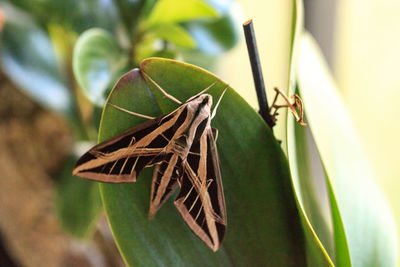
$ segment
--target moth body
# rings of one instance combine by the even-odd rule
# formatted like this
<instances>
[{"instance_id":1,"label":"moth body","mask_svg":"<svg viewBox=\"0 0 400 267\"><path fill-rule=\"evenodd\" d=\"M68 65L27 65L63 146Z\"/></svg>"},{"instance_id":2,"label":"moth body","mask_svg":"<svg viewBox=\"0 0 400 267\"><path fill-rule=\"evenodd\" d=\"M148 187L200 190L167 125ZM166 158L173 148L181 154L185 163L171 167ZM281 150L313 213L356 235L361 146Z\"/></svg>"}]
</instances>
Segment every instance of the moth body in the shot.
<instances>
[{"instance_id":1,"label":"moth body","mask_svg":"<svg viewBox=\"0 0 400 267\"><path fill-rule=\"evenodd\" d=\"M186 110L185 114L187 114L186 118L181 127L177 129L175 134L171 141L166 148L166 153L172 152L178 154L182 161L186 161L187 156L192 145L194 141L199 141L200 136L202 135L206 127L210 127L210 123L211 119L210 117L212 104L212 96L208 94L202 94L187 102L179 108L185 109L182 112Z\"/></svg>"},{"instance_id":2,"label":"moth body","mask_svg":"<svg viewBox=\"0 0 400 267\"><path fill-rule=\"evenodd\" d=\"M214 133L216 130L211 128L211 120L215 112L211 113L212 103L212 95L203 92L189 99L174 111L158 118L152 119L95 146L86 153L77 161L72 174L85 178L103 182L117 183L126 182L135 182L143 168L153 166L154 168L150 200L149 217L154 217L157 211L179 186L180 191L174 203L182 217L193 232L208 246L214 251L218 249L224 236L226 223L226 215L222 184ZM127 111L122 108L116 107L123 111Z\"/></svg>"}]
</instances>

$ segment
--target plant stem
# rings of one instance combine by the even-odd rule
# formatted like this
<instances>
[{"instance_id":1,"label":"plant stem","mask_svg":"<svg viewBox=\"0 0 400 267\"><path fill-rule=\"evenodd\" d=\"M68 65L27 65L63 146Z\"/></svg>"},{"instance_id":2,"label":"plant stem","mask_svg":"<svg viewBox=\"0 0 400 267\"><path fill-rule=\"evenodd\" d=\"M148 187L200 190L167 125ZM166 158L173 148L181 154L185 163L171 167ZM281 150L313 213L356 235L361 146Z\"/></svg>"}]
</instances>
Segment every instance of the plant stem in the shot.
<instances>
[{"instance_id":1,"label":"plant stem","mask_svg":"<svg viewBox=\"0 0 400 267\"><path fill-rule=\"evenodd\" d=\"M259 112L262 117L266 122L271 129L275 124L273 119L271 115L270 116L270 111L267 99L261 66L257 48L256 40L252 20L247 20L243 25L244 32L248 51L251 66L252 70L255 87L259 106Z\"/></svg>"}]
</instances>

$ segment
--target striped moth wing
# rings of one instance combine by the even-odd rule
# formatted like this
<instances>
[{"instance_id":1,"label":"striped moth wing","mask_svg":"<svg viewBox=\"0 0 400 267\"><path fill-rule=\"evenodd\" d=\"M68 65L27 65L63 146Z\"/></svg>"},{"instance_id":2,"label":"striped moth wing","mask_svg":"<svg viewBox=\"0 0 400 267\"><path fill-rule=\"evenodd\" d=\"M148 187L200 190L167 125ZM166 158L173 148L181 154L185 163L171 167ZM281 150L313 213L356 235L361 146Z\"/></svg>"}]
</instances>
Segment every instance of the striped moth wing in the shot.
<instances>
[{"instance_id":1,"label":"striped moth wing","mask_svg":"<svg viewBox=\"0 0 400 267\"><path fill-rule=\"evenodd\" d=\"M182 175L183 168L182 161L179 157L174 157L174 153L170 153L166 155L161 163L156 165L154 170L152 183L150 204L149 213L150 218L154 217L157 211L174 192L178 185L178 180Z\"/></svg>"},{"instance_id":2,"label":"striped moth wing","mask_svg":"<svg viewBox=\"0 0 400 267\"><path fill-rule=\"evenodd\" d=\"M77 162L73 171L73 175L97 181L113 183L130 182L135 182L139 174L143 168L151 166L162 161L165 156L166 147L173 136L176 130L183 122L186 116L184 106L182 106L174 111L166 115L145 122L121 134L111 138L95 146L83 155Z\"/></svg>"},{"instance_id":3,"label":"striped moth wing","mask_svg":"<svg viewBox=\"0 0 400 267\"><path fill-rule=\"evenodd\" d=\"M224 236L227 222L224 196L220 170L219 165L219 160L212 128L208 126L201 137L199 142L193 143L184 166L183 175L179 181L181 188L179 194L174 203L183 218L194 233L214 251L218 250Z\"/></svg>"}]
</instances>

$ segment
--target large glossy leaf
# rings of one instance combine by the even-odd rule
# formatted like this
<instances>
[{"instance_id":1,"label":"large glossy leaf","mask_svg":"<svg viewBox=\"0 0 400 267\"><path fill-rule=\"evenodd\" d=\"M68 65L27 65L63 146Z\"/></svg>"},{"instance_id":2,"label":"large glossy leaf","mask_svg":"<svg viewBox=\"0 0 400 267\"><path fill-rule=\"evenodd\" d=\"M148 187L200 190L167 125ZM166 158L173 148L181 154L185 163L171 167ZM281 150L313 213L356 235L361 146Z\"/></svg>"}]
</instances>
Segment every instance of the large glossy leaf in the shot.
<instances>
[{"instance_id":1,"label":"large glossy leaf","mask_svg":"<svg viewBox=\"0 0 400 267\"><path fill-rule=\"evenodd\" d=\"M218 146L221 164L228 218L227 232L223 245L215 254L191 232L179 215L171 200L166 203L152 221L147 218L152 170L146 170L136 183L111 185L105 184L100 185L104 205L116 240L124 258L129 265L154 265L203 266L216 265L285 266L305 264L304 250L301 227L290 183L289 171L286 160L273 135L260 116L231 89L229 88L222 101L217 114L213 121L213 126L219 129ZM227 85L211 74L194 66L174 61L154 58L144 61L141 65L141 71L145 72L171 94L184 101L215 81L219 81L209 92L216 100ZM133 70L122 78L111 93L108 101L130 110L148 115L157 115L171 111L178 106L161 95L154 85L143 79L138 70ZM124 113L110 106L106 106L103 115L99 138L102 141L122 131L130 128L143 120Z\"/></svg>"},{"instance_id":2,"label":"large glossy leaf","mask_svg":"<svg viewBox=\"0 0 400 267\"><path fill-rule=\"evenodd\" d=\"M71 107L71 98L68 85L66 80L60 72L51 42L45 32L39 28L29 15L15 9L10 6L2 4L1 7L4 10L7 17L7 22L2 32L1 40L1 66L4 72L17 86L44 106L59 112L68 112Z\"/></svg>"},{"instance_id":3,"label":"large glossy leaf","mask_svg":"<svg viewBox=\"0 0 400 267\"><path fill-rule=\"evenodd\" d=\"M329 224L330 216L323 216L330 213L323 210L326 206L321 205L320 199L316 197L320 184L316 185L312 179L312 173L309 168L307 145L305 138L306 131L298 125L296 125L291 114L284 113L279 115L281 119L286 122L285 130L282 136L286 142L282 144L288 157L292 180L292 184L296 198L305 237L306 253L308 266L332 266L333 262L326 249L332 248L331 233ZM297 51L298 37L303 29L303 10L301 1L292 0L292 20L290 38L290 60L288 64L288 73L287 77L291 77L287 80L289 94L293 94L295 89L295 80L294 65Z\"/></svg>"},{"instance_id":4,"label":"large glossy leaf","mask_svg":"<svg viewBox=\"0 0 400 267\"><path fill-rule=\"evenodd\" d=\"M289 118L288 133L288 154L293 184L299 207L303 214L303 227L306 233L308 239L307 248L308 262L310 266L319 265L328 265L333 264L335 257L332 236L332 228L329 203L324 174L322 168L316 164L318 162L316 158L312 158L311 154L315 152L310 145L308 130L297 124L293 119ZM322 172L322 176L319 176Z\"/></svg>"},{"instance_id":5,"label":"large glossy leaf","mask_svg":"<svg viewBox=\"0 0 400 267\"><path fill-rule=\"evenodd\" d=\"M128 59L126 55L123 53L112 35L101 29L94 28L86 31L79 38L75 46L73 56L73 72L80 87L88 99L89 99L95 104L100 106L104 104L106 98L107 92L122 73L122 70L126 67Z\"/></svg>"},{"instance_id":6,"label":"large glossy leaf","mask_svg":"<svg viewBox=\"0 0 400 267\"><path fill-rule=\"evenodd\" d=\"M308 252L314 251L313 257L308 256L309 263L313 266L316 259L323 260L327 263L333 262L339 266L351 266L350 256L348 250L347 241L337 204L335 195L333 194L329 178L325 175L324 168L318 156L318 152L311 133L309 127L305 128L297 124L292 117L289 120L290 125L288 128L288 140L289 148L288 152L291 169L292 177L296 194L299 200L300 208L304 213L304 218L307 222L308 226L314 233L314 238L320 248L309 246ZM324 253L324 257L319 257L315 252L318 249Z\"/></svg>"},{"instance_id":7,"label":"large glossy leaf","mask_svg":"<svg viewBox=\"0 0 400 267\"><path fill-rule=\"evenodd\" d=\"M388 205L376 182L372 171L364 152L345 106L338 94L332 79L314 40L308 35L304 35L300 44L300 56L297 68L300 92L305 103L308 120L324 165L332 186L330 194L336 197L338 210L343 221L344 232L347 238L350 253L351 261L354 266L395 266L397 255L397 245L396 230L392 215Z\"/></svg>"},{"instance_id":8,"label":"large glossy leaf","mask_svg":"<svg viewBox=\"0 0 400 267\"><path fill-rule=\"evenodd\" d=\"M349 247L345 230L341 214L338 205L336 197L334 193L332 185L328 176L327 176L327 186L330 203L330 207L331 211L333 226L334 239L335 257L335 261L337 266L352 266L351 257Z\"/></svg>"}]
</instances>

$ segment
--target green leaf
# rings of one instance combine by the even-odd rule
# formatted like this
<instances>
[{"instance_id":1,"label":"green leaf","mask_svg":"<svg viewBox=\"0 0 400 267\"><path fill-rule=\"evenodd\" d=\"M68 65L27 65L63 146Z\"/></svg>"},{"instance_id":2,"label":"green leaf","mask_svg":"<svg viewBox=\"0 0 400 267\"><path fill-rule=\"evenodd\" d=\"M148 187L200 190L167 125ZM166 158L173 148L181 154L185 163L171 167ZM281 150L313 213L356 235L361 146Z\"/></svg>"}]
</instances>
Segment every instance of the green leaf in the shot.
<instances>
[{"instance_id":1,"label":"green leaf","mask_svg":"<svg viewBox=\"0 0 400 267\"><path fill-rule=\"evenodd\" d=\"M76 157L71 156L65 163L62 171L60 175L57 187L57 196L56 207L61 224L66 231L76 237L81 238L89 237L93 232L96 220L102 210L102 205L97 184L90 181L78 178L71 175L71 173L77 159Z\"/></svg>"},{"instance_id":2,"label":"green leaf","mask_svg":"<svg viewBox=\"0 0 400 267\"><path fill-rule=\"evenodd\" d=\"M72 103L68 85L65 78L60 71L51 42L46 33L39 28L29 15L5 5L0 5L7 15L7 22L1 36L1 66L4 73L22 90L44 106L54 111L66 113L70 111Z\"/></svg>"},{"instance_id":3,"label":"green leaf","mask_svg":"<svg viewBox=\"0 0 400 267\"><path fill-rule=\"evenodd\" d=\"M294 189L298 202L299 208L302 212L303 228L305 232L307 243L307 257L309 266L332 266L335 259L335 255L332 228L332 219L329 206L328 191L322 166L315 157L310 135L308 128L298 125L296 121L291 117L289 117L288 124L288 155Z\"/></svg>"},{"instance_id":4,"label":"green leaf","mask_svg":"<svg viewBox=\"0 0 400 267\"><path fill-rule=\"evenodd\" d=\"M176 24L160 24L149 29L149 32L155 35L156 37L161 38L183 48L192 48L196 47L196 43L195 42L186 30L180 26Z\"/></svg>"},{"instance_id":5,"label":"green leaf","mask_svg":"<svg viewBox=\"0 0 400 267\"><path fill-rule=\"evenodd\" d=\"M324 167L321 162L318 156L318 152L311 133L309 127L305 128L297 124L292 117L288 122L295 127L289 127L288 135L289 153L289 159L295 191L298 197L300 206L308 223L308 228L312 229L315 234L315 239L321 248L319 248L326 256L327 262L334 262L339 266L351 266L351 262L345 233L343 227L343 223L337 206L337 202L331 186L330 181L324 171ZM314 257L309 257L309 261L314 267L318 254L313 251ZM309 253L317 248L309 248Z\"/></svg>"},{"instance_id":6,"label":"green leaf","mask_svg":"<svg viewBox=\"0 0 400 267\"><path fill-rule=\"evenodd\" d=\"M22 9L32 15L45 30L49 23L54 24L58 24L67 29L80 33L87 29L94 27L100 27L108 30L114 32L120 22L119 12L113 0L71 0L65 1L43 0L38 1L26 0L4 0L11 4Z\"/></svg>"},{"instance_id":7,"label":"green leaf","mask_svg":"<svg viewBox=\"0 0 400 267\"><path fill-rule=\"evenodd\" d=\"M110 88L115 82L117 78L122 74L122 70L126 67L128 59L126 55L121 50L113 37L108 33L101 29L90 29L83 33L79 38L75 46L73 54L73 68L74 74L79 85L86 96L95 104L99 106L104 105L107 93Z\"/></svg>"},{"instance_id":8,"label":"green leaf","mask_svg":"<svg viewBox=\"0 0 400 267\"><path fill-rule=\"evenodd\" d=\"M309 124L314 136L323 163L332 186L331 194L336 197L339 214L342 219L350 253L351 261L354 266L395 266L397 255L397 245L396 230L392 214L386 201L376 182L371 168L358 138L358 134L354 128L349 115L343 102L338 94L327 67L315 42L309 35L304 34L299 46L300 50L298 65L296 66L299 83L299 87L306 109Z\"/></svg>"},{"instance_id":9,"label":"green leaf","mask_svg":"<svg viewBox=\"0 0 400 267\"><path fill-rule=\"evenodd\" d=\"M181 49L179 54L181 55L184 60L184 62L198 66L208 70L213 70L215 67L218 57L214 55L205 53L197 49L191 50L185 50Z\"/></svg>"},{"instance_id":10,"label":"green leaf","mask_svg":"<svg viewBox=\"0 0 400 267\"><path fill-rule=\"evenodd\" d=\"M147 218L151 183L152 169L146 169L135 184L100 184L103 201L115 239L125 260L128 265L155 265L202 266L213 265L286 266L294 264L305 265L305 260L301 226L291 188L287 162L279 146L271 132L259 115L232 89L227 90L212 124L219 130L218 145L228 218L227 232L222 246L215 254L189 230L174 206L172 199L168 200L153 220ZM183 101L197 93L214 82L219 81L209 91L216 101L227 85L212 74L194 66L170 60L153 58L142 62L141 71L145 72L169 93ZM118 83L107 100L123 108L151 116L169 112L178 107L175 103L163 97L156 87L148 81L144 81L138 70L133 70L125 75ZM143 119L131 116L107 105L104 110L99 137L99 141L105 140L140 123Z\"/></svg>"},{"instance_id":11,"label":"green leaf","mask_svg":"<svg viewBox=\"0 0 400 267\"><path fill-rule=\"evenodd\" d=\"M145 0L145 2L143 6L142 13L141 17L148 18L153 9L153 8L158 1L159 0Z\"/></svg>"},{"instance_id":12,"label":"green leaf","mask_svg":"<svg viewBox=\"0 0 400 267\"><path fill-rule=\"evenodd\" d=\"M175 59L176 57L176 53L173 51L167 50L169 49L163 49L165 50L161 50L156 52L151 56L154 57L159 57L171 59Z\"/></svg>"},{"instance_id":13,"label":"green leaf","mask_svg":"<svg viewBox=\"0 0 400 267\"><path fill-rule=\"evenodd\" d=\"M309 161L308 156L306 137L306 131L299 126L295 124L292 116L289 112L285 112L279 116L286 122L283 132L277 129L284 141L282 145L288 157L295 197L296 198L305 237L306 254L308 266L333 266L333 262L327 251L332 252L332 241L330 229L327 224L330 220L329 213L321 209L321 205L318 192L315 188L321 185L315 185L308 165ZM289 94L293 94L295 89L294 68L294 63L296 56L299 35L303 29L303 9L302 2L298 0L292 0L292 15L290 41L290 51L289 49L290 59L286 66L289 72L287 81Z\"/></svg>"},{"instance_id":14,"label":"green leaf","mask_svg":"<svg viewBox=\"0 0 400 267\"><path fill-rule=\"evenodd\" d=\"M326 175L327 179L327 184L329 195L330 202L331 206L330 205L332 215L334 231L335 249L335 259L337 266L352 266L350 253L342 218L340 212L337 202L335 194L334 194L332 186L328 177Z\"/></svg>"},{"instance_id":15,"label":"green leaf","mask_svg":"<svg viewBox=\"0 0 400 267\"><path fill-rule=\"evenodd\" d=\"M217 19L212 21L196 21L185 23L185 28L187 29L197 45L198 48L201 52L209 54L214 55L221 53L227 50L232 48L239 40L239 31L236 25L238 25L235 20L232 14L228 13Z\"/></svg>"},{"instance_id":16,"label":"green leaf","mask_svg":"<svg viewBox=\"0 0 400 267\"><path fill-rule=\"evenodd\" d=\"M224 1L206 0L211 6L221 14L221 16L212 20L197 20L184 23L184 27L189 31L196 43L199 51L206 54L215 55L230 49L238 42L241 35L241 29L239 29L240 22L235 19L238 15L234 11L239 9L233 2L232 0Z\"/></svg>"},{"instance_id":17,"label":"green leaf","mask_svg":"<svg viewBox=\"0 0 400 267\"><path fill-rule=\"evenodd\" d=\"M201 0L187 0L183 1L179 0L159 0L154 6L148 18L144 23L147 28L151 27L158 24L169 24L182 22L196 19L205 18L215 18L218 14L210 5L205 2Z\"/></svg>"},{"instance_id":18,"label":"green leaf","mask_svg":"<svg viewBox=\"0 0 400 267\"><path fill-rule=\"evenodd\" d=\"M115 0L115 2L118 7L119 13L127 29L132 33L133 33L136 26L138 24L138 20L141 13L146 4L148 4L149 0L137 0L133 1L119 0Z\"/></svg>"}]
</instances>

